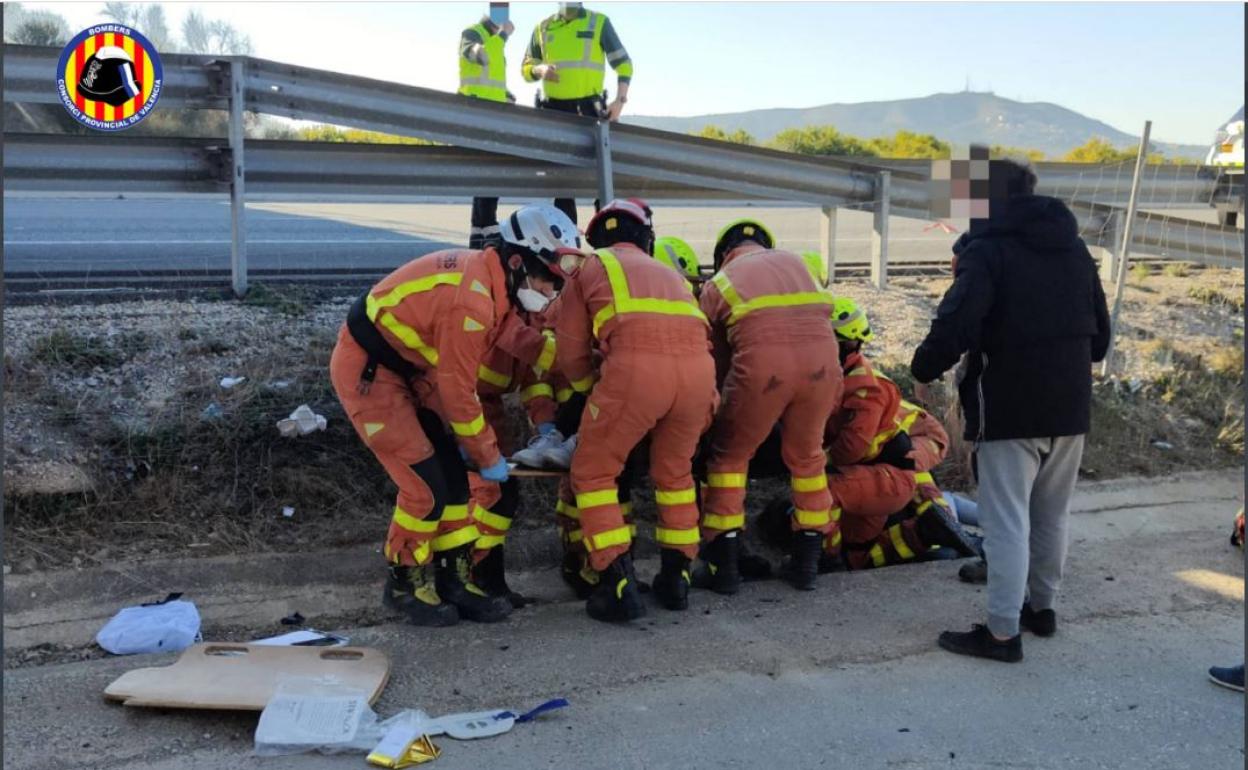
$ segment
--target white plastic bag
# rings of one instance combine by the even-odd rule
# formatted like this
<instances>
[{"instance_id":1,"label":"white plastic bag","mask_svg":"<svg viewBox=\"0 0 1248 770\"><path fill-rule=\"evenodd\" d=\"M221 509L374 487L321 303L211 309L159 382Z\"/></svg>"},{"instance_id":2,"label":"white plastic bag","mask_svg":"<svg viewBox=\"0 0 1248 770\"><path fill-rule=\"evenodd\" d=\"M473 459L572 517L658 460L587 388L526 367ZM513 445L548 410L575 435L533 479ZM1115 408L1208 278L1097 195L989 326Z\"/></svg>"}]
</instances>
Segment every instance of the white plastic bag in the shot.
<instances>
[{"instance_id":1,"label":"white plastic bag","mask_svg":"<svg viewBox=\"0 0 1248 770\"><path fill-rule=\"evenodd\" d=\"M429 718L422 710L405 710L383 722L369 706L365 691L347 687L334 680L316 679L291 679L279 684L260 717L255 733L254 752L255 756L276 756L317 751L324 754L351 752L369 752L395 725L406 724L414 735L424 735Z\"/></svg>"},{"instance_id":2,"label":"white plastic bag","mask_svg":"<svg viewBox=\"0 0 1248 770\"><path fill-rule=\"evenodd\" d=\"M97 633L96 640L100 647L111 653L120 655L161 652L173 652L185 649L197 641L201 625L201 618L193 602L178 599L178 593L160 603L123 608Z\"/></svg>"}]
</instances>

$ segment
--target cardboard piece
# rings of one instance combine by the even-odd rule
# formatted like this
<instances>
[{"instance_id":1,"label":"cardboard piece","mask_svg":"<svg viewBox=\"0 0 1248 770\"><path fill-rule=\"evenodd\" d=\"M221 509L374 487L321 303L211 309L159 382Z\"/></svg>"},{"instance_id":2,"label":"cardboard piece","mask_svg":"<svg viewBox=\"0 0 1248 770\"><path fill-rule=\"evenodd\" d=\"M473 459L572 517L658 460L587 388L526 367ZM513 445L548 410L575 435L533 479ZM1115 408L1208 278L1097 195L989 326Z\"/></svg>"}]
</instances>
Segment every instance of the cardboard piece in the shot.
<instances>
[{"instance_id":1,"label":"cardboard piece","mask_svg":"<svg viewBox=\"0 0 1248 770\"><path fill-rule=\"evenodd\" d=\"M221 643L203 643L188 648L172 666L137 669L124 674L107 687L104 693L106 699L120 701L128 706L263 711L280 681L293 677L307 678L324 677L368 693L370 705L376 701L388 681L390 662L383 651L360 647L298 647Z\"/></svg>"}]
</instances>

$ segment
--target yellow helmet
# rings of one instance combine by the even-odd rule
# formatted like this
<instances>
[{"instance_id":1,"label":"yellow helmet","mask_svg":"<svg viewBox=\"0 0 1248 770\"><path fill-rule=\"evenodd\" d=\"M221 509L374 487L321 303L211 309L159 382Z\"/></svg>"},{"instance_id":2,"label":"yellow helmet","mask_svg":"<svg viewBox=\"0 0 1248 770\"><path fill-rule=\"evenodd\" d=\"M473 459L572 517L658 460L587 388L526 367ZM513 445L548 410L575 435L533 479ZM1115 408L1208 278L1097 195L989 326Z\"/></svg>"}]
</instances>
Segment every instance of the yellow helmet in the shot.
<instances>
[{"instance_id":1,"label":"yellow helmet","mask_svg":"<svg viewBox=\"0 0 1248 770\"><path fill-rule=\"evenodd\" d=\"M865 343L872 339L873 335L866 315L853 300L846 297L835 297L833 303L833 309L831 315L831 322L836 334L841 338L859 341Z\"/></svg>"},{"instance_id":2,"label":"yellow helmet","mask_svg":"<svg viewBox=\"0 0 1248 770\"><path fill-rule=\"evenodd\" d=\"M828 287L829 276L826 262L821 254L815 251L802 252L802 257L808 269L818 285L824 288Z\"/></svg>"},{"instance_id":3,"label":"yellow helmet","mask_svg":"<svg viewBox=\"0 0 1248 770\"><path fill-rule=\"evenodd\" d=\"M700 263L697 254L689 244L680 238L668 236L657 239L654 244L654 257L659 261L671 267L689 279L696 280L700 278L699 267Z\"/></svg>"},{"instance_id":4,"label":"yellow helmet","mask_svg":"<svg viewBox=\"0 0 1248 770\"><path fill-rule=\"evenodd\" d=\"M774 248L775 240L770 230L756 220L748 219L741 219L730 223L723 228L717 236L713 254L713 263L716 270L721 269L725 254L734 249L744 240L753 240L768 248Z\"/></svg>"}]
</instances>

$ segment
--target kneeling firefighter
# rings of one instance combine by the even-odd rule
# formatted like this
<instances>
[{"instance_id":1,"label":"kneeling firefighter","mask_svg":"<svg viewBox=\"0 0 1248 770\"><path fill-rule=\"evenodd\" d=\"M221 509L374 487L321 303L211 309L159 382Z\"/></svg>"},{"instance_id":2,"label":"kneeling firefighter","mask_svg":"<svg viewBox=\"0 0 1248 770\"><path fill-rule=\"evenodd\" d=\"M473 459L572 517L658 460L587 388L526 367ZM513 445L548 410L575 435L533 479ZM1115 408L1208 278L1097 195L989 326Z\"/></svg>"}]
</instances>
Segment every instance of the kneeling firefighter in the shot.
<instances>
[{"instance_id":1,"label":"kneeling firefighter","mask_svg":"<svg viewBox=\"0 0 1248 770\"><path fill-rule=\"evenodd\" d=\"M615 200L604 206L587 228L587 238L607 247L560 262L567 284L557 303L557 366L578 392L588 394L569 474L584 545L599 579L585 606L590 617L605 621L626 621L645 614L629 550L633 539L621 511L617 482L633 449L650 435L649 468L655 485L658 519L655 538L661 550L662 565L652 589L663 606L676 611L688 607L689 566L699 544L698 513L691 463L701 434L709 425L716 401L714 364L709 352L706 321L683 277L651 257L654 235L649 209L640 200ZM603 360L596 375L592 357L595 341Z\"/></svg>"},{"instance_id":2,"label":"kneeling firefighter","mask_svg":"<svg viewBox=\"0 0 1248 770\"><path fill-rule=\"evenodd\" d=\"M468 511L470 495L466 459L478 468L483 480L500 484L508 481L508 468L476 395L479 368L506 318L525 291L554 295L562 281L548 268L559 249L580 247L575 227L564 214L548 206L526 206L511 216L511 236L499 248L442 250L417 258L390 274L352 305L329 364L333 386L354 428L400 489L384 550L390 567L383 600L417 625L444 626L463 618L483 622L503 620L512 609L506 596L491 596L476 585L470 575L470 553L480 534Z\"/></svg>"}]
</instances>

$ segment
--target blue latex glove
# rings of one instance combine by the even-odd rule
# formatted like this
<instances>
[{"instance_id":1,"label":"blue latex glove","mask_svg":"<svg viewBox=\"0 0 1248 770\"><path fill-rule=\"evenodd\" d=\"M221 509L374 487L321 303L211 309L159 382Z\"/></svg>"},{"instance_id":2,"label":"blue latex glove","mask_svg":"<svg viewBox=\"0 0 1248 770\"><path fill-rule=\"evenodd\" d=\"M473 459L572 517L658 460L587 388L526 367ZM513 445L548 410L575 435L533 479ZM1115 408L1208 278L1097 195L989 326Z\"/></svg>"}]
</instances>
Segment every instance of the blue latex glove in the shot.
<instances>
[{"instance_id":1,"label":"blue latex glove","mask_svg":"<svg viewBox=\"0 0 1248 770\"><path fill-rule=\"evenodd\" d=\"M547 422L537 425L537 431L539 435L547 435L556 431L556 425L552 422Z\"/></svg>"},{"instance_id":2,"label":"blue latex glove","mask_svg":"<svg viewBox=\"0 0 1248 770\"><path fill-rule=\"evenodd\" d=\"M509 475L507 462L505 458L500 458L495 464L480 470L479 473L484 480L495 483L505 483L508 479Z\"/></svg>"}]
</instances>

